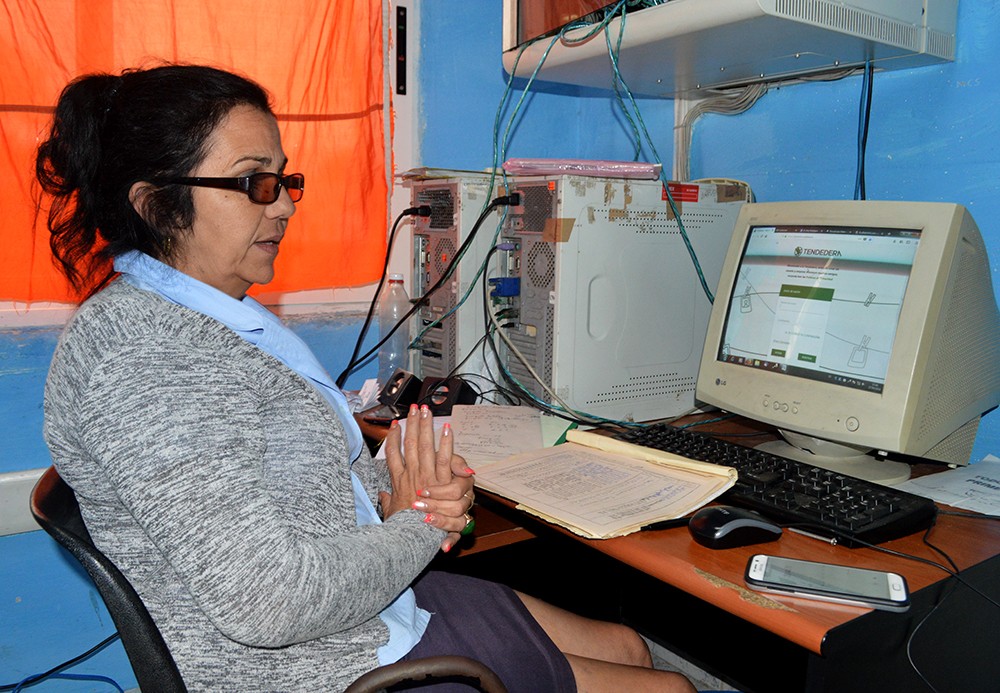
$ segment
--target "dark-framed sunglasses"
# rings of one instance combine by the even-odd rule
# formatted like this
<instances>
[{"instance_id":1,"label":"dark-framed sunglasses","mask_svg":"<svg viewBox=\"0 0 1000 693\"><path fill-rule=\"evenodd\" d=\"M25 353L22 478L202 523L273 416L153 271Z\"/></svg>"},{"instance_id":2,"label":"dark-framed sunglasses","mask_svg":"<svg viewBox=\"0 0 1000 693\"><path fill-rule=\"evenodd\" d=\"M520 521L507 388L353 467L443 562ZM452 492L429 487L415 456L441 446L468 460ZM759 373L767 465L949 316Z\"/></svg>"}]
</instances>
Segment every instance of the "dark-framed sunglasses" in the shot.
<instances>
[{"instance_id":1,"label":"dark-framed sunglasses","mask_svg":"<svg viewBox=\"0 0 1000 693\"><path fill-rule=\"evenodd\" d=\"M245 176L228 178L224 177L183 177L160 180L161 184L176 184L199 187L206 187L222 189L240 190L246 193L251 201L258 204L272 204L278 200L282 188L287 190L292 201L297 202L302 198L304 190L304 175L300 173L283 175L267 172L259 172Z\"/></svg>"}]
</instances>

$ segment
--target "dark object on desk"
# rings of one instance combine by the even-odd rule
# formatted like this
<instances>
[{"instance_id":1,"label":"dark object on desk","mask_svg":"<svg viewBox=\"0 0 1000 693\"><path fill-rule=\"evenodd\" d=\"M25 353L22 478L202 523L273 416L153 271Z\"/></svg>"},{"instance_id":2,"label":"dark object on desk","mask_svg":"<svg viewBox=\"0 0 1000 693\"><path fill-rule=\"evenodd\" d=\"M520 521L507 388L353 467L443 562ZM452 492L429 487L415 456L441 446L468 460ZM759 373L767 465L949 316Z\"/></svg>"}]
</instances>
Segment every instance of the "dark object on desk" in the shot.
<instances>
[{"instance_id":1,"label":"dark object on desk","mask_svg":"<svg viewBox=\"0 0 1000 693\"><path fill-rule=\"evenodd\" d=\"M367 410L361 415L364 422L378 426L388 427L393 420L401 418L405 415L405 409L402 413L391 407L380 405L380 406ZM377 441L381 443L381 439Z\"/></svg>"},{"instance_id":2,"label":"dark object on desk","mask_svg":"<svg viewBox=\"0 0 1000 693\"><path fill-rule=\"evenodd\" d=\"M393 420L405 417L410 406L418 402L423 385L423 381L411 373L402 369L397 369L389 379L377 398L381 406L367 410L362 414L362 418L365 422L380 426L388 426Z\"/></svg>"},{"instance_id":3,"label":"dark object on desk","mask_svg":"<svg viewBox=\"0 0 1000 693\"><path fill-rule=\"evenodd\" d=\"M691 459L733 467L740 474L736 485L721 496L720 501L752 509L785 526L796 526L815 534L835 539L844 546L853 547L880 543L911 534L931 526L938 510L931 500L872 482L845 475L706 435L660 423L619 433L615 438L647 447L670 452Z\"/></svg>"},{"instance_id":4,"label":"dark object on desk","mask_svg":"<svg viewBox=\"0 0 1000 693\"><path fill-rule=\"evenodd\" d=\"M417 402L423 386L423 381L411 373L402 369L397 369L389 378L378 397L379 403L394 410L397 416L406 411L410 405Z\"/></svg>"},{"instance_id":5,"label":"dark object on desk","mask_svg":"<svg viewBox=\"0 0 1000 693\"><path fill-rule=\"evenodd\" d=\"M418 403L428 405L433 415L438 416L451 416L453 405L460 404L474 404L478 396L471 386L462 379L455 377L445 379L441 378L426 378L420 393Z\"/></svg>"},{"instance_id":6,"label":"dark object on desk","mask_svg":"<svg viewBox=\"0 0 1000 693\"><path fill-rule=\"evenodd\" d=\"M653 531L683 526L687 526L691 517L684 517L678 518L656 522L642 527L640 531Z\"/></svg>"},{"instance_id":7,"label":"dark object on desk","mask_svg":"<svg viewBox=\"0 0 1000 693\"><path fill-rule=\"evenodd\" d=\"M782 533L781 527L755 512L741 508L723 505L711 505L698 510L691 518L688 524L689 531L697 543L712 549L725 549L773 541L781 537Z\"/></svg>"}]
</instances>

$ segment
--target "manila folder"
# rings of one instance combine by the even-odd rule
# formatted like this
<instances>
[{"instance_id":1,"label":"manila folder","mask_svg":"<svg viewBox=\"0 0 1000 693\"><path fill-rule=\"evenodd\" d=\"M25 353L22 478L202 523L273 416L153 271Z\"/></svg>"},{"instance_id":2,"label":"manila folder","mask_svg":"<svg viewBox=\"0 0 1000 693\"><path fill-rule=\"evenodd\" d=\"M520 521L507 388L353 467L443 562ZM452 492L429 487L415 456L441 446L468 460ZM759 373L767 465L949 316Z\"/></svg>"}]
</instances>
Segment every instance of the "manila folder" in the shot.
<instances>
[{"instance_id":1,"label":"manila folder","mask_svg":"<svg viewBox=\"0 0 1000 693\"><path fill-rule=\"evenodd\" d=\"M476 475L476 484L482 488L516 502L519 509L561 526L583 537L601 539L626 535L654 523L682 517L713 500L735 483L738 474L733 468L690 460L676 455L632 444L595 433L574 430L567 433L567 443L515 455L483 467Z\"/></svg>"}]
</instances>

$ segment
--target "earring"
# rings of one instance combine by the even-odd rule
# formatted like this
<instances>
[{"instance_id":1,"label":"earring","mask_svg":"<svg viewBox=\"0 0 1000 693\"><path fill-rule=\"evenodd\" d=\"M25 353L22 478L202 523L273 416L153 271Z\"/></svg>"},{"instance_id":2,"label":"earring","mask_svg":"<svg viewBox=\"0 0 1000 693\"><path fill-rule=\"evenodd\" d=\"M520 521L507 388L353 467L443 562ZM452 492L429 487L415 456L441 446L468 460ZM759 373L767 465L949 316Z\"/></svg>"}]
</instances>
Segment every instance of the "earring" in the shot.
<instances>
[{"instance_id":1,"label":"earring","mask_svg":"<svg viewBox=\"0 0 1000 693\"><path fill-rule=\"evenodd\" d=\"M167 235L162 245L162 248L164 256L169 257L171 253L172 247L172 236Z\"/></svg>"}]
</instances>

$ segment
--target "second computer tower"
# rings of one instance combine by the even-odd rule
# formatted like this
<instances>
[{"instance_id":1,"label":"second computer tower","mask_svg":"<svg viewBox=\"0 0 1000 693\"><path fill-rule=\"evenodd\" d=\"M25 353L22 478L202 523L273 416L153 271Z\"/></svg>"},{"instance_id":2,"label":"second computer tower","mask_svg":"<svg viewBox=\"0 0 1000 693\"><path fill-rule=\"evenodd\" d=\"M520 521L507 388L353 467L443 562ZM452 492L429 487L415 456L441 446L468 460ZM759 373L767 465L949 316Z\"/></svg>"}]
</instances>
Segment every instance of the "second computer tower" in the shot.
<instances>
[{"instance_id":1,"label":"second computer tower","mask_svg":"<svg viewBox=\"0 0 1000 693\"><path fill-rule=\"evenodd\" d=\"M489 212L477 230L475 224L497 192L488 175L474 172L444 171L437 175L426 175L407 180L413 206L428 205L431 209L430 216L413 218L413 265L412 282L414 299L421 298L441 282L440 287L424 300L415 317L411 365L418 376L444 378L454 375L479 375L485 370L483 293L480 282L485 280L480 272L496 239L499 211ZM455 260L463 244L467 247L462 258Z\"/></svg>"}]
</instances>

